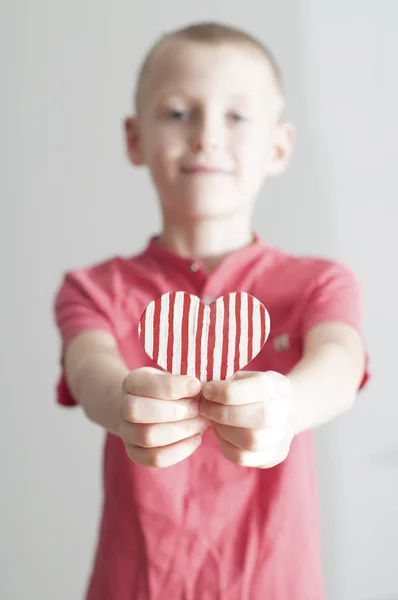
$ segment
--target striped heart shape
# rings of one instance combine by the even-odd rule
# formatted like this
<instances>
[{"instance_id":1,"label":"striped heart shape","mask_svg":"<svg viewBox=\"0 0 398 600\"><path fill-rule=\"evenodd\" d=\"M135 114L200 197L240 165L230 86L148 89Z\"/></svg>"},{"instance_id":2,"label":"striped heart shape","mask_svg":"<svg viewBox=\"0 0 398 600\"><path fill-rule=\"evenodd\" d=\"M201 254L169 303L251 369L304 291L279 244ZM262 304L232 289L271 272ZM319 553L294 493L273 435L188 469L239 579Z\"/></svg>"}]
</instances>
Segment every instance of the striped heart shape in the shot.
<instances>
[{"instance_id":1,"label":"striped heart shape","mask_svg":"<svg viewBox=\"0 0 398 600\"><path fill-rule=\"evenodd\" d=\"M149 303L139 322L139 338L147 354L160 367L173 374L193 375L201 381L224 380L245 366L259 353L269 334L270 328L270 320L268 312L260 301L246 292L236 292L221 297L209 305L205 305L198 297L181 291L165 294Z\"/></svg>"}]
</instances>

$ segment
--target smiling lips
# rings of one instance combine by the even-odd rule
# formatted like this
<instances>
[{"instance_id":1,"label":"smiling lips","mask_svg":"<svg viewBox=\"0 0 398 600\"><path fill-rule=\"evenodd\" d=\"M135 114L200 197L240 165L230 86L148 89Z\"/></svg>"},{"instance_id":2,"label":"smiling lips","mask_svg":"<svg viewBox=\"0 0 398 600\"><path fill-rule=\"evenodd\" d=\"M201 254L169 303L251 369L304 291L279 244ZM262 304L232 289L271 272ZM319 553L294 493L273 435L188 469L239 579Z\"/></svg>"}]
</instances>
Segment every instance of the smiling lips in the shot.
<instances>
[{"instance_id":1,"label":"smiling lips","mask_svg":"<svg viewBox=\"0 0 398 600\"><path fill-rule=\"evenodd\" d=\"M230 174L227 170L214 167L210 167L205 165L197 165L193 164L182 167L182 171L184 174L197 175L204 175L225 174Z\"/></svg>"}]
</instances>

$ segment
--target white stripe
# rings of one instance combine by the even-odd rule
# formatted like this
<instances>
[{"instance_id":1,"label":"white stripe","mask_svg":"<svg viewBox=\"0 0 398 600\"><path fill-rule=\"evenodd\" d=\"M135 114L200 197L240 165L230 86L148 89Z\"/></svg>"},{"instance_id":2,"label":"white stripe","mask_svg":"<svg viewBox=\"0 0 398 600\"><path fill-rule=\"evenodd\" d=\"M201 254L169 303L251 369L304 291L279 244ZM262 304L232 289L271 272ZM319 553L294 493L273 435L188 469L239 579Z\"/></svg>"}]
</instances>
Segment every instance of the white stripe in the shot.
<instances>
[{"instance_id":1,"label":"white stripe","mask_svg":"<svg viewBox=\"0 0 398 600\"><path fill-rule=\"evenodd\" d=\"M242 293L241 298L241 316L240 314L241 330L239 348L239 362L238 360L239 369L247 364L247 357L248 323L248 298L246 293Z\"/></svg>"},{"instance_id":2,"label":"white stripe","mask_svg":"<svg viewBox=\"0 0 398 600\"><path fill-rule=\"evenodd\" d=\"M182 323L184 303L184 292L176 292L175 298L174 311L173 341L172 366L172 374L181 374L181 357L182 335Z\"/></svg>"},{"instance_id":3,"label":"white stripe","mask_svg":"<svg viewBox=\"0 0 398 600\"><path fill-rule=\"evenodd\" d=\"M216 316L215 339L215 343L213 365L213 380L220 380L221 370L221 364L223 343L224 323L224 300L221 298L216 301L215 309L216 307Z\"/></svg>"},{"instance_id":4,"label":"white stripe","mask_svg":"<svg viewBox=\"0 0 398 600\"><path fill-rule=\"evenodd\" d=\"M226 374L227 378L233 375L234 369L235 342L236 338L236 328L235 313L236 293L230 293L229 318L228 350L227 369Z\"/></svg>"},{"instance_id":5,"label":"white stripe","mask_svg":"<svg viewBox=\"0 0 398 600\"><path fill-rule=\"evenodd\" d=\"M195 376L195 360L196 348L195 343L198 324L198 313L200 301L197 297L191 295L191 301L189 313L188 328L188 363L187 374L191 376Z\"/></svg>"},{"instance_id":6,"label":"white stripe","mask_svg":"<svg viewBox=\"0 0 398 600\"><path fill-rule=\"evenodd\" d=\"M265 307L264 306L265 316L265 334L264 343L266 342L270 332L270 317L269 313Z\"/></svg>"},{"instance_id":7,"label":"white stripe","mask_svg":"<svg viewBox=\"0 0 398 600\"><path fill-rule=\"evenodd\" d=\"M149 305L146 310L144 321L145 333L144 346L149 356L153 359L153 322L155 301L152 301Z\"/></svg>"},{"instance_id":8,"label":"white stripe","mask_svg":"<svg viewBox=\"0 0 398 600\"><path fill-rule=\"evenodd\" d=\"M165 369L167 368L167 349L168 327L169 301L170 294L166 294L161 297L160 321L159 336L159 357L158 361L159 366Z\"/></svg>"},{"instance_id":9,"label":"white stripe","mask_svg":"<svg viewBox=\"0 0 398 600\"><path fill-rule=\"evenodd\" d=\"M254 298L253 305L253 342L252 347L253 359L257 355L260 349L261 327L260 303Z\"/></svg>"},{"instance_id":10,"label":"white stripe","mask_svg":"<svg viewBox=\"0 0 398 600\"><path fill-rule=\"evenodd\" d=\"M200 376L200 381L205 382L207 379L207 367L208 345L208 338L210 318L210 311L209 306L204 306L203 319L203 326L201 340L201 353Z\"/></svg>"}]
</instances>

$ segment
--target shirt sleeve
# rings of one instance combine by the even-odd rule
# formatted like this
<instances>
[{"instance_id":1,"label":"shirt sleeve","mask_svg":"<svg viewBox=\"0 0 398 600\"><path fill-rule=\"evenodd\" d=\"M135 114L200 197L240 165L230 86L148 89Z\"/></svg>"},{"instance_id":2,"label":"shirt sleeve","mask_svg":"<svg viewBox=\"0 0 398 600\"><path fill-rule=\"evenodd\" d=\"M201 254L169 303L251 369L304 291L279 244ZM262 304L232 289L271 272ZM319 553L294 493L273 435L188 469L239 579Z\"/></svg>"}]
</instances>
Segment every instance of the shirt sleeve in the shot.
<instances>
[{"instance_id":1,"label":"shirt sleeve","mask_svg":"<svg viewBox=\"0 0 398 600\"><path fill-rule=\"evenodd\" d=\"M99 330L106 331L114 335L114 328L112 324L112 312L109 296L94 278L91 271L82 271L68 272L56 294L54 302L54 311L56 324L61 338L60 364L61 372L56 387L56 401L63 406L76 406L77 402L71 394L66 381L63 366L63 359L66 346L76 335L89 330Z\"/></svg>"},{"instance_id":2,"label":"shirt sleeve","mask_svg":"<svg viewBox=\"0 0 398 600\"><path fill-rule=\"evenodd\" d=\"M309 289L302 325L302 331L303 337L314 326L321 323L330 322L343 323L352 327L360 334L365 348L365 371L359 389L363 388L370 378L369 357L363 331L363 316L361 288L355 273L345 265L337 263L328 263L317 277Z\"/></svg>"}]
</instances>

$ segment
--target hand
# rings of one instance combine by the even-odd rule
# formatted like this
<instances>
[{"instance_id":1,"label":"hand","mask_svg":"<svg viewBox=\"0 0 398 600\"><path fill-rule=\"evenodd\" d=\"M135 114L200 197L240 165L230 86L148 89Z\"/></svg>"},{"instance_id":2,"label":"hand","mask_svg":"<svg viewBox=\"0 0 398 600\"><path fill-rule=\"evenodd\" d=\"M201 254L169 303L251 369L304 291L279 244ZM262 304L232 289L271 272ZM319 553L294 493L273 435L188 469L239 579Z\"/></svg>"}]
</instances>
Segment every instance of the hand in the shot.
<instances>
[{"instance_id":1,"label":"hand","mask_svg":"<svg viewBox=\"0 0 398 600\"><path fill-rule=\"evenodd\" d=\"M293 388L288 378L276 372L245 372L241 371L227 380L210 382L204 385L200 413L212 422L212 427L220 441L222 454L232 462L244 466L270 468L284 461L288 454L292 440L295 434L294 428L295 418Z\"/></svg>"},{"instance_id":2,"label":"hand","mask_svg":"<svg viewBox=\"0 0 398 600\"><path fill-rule=\"evenodd\" d=\"M199 416L198 394L202 391L200 381L192 377L172 375L153 368L141 368L129 373L122 384L123 398L120 411L120 424L119 433L125 445L127 453L134 463L148 467L167 467L177 463L191 455L200 445L203 433L209 423Z\"/></svg>"}]
</instances>

